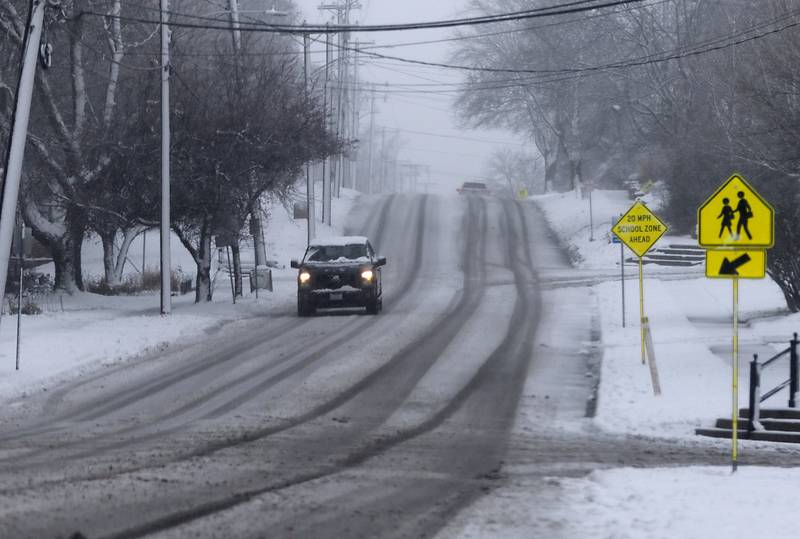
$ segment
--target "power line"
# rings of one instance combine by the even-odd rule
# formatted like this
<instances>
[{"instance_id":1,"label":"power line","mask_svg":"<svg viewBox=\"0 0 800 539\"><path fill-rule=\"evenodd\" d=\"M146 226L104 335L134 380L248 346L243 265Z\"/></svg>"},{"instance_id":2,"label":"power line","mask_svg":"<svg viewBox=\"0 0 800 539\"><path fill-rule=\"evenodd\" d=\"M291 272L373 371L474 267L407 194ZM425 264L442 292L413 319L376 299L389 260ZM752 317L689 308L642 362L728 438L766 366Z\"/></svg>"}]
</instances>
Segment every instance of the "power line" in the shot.
<instances>
[{"instance_id":1,"label":"power line","mask_svg":"<svg viewBox=\"0 0 800 539\"><path fill-rule=\"evenodd\" d=\"M596 4L597 0L575 0L575 1L556 6L549 6L514 12L475 17L403 24L369 25L281 25L266 23L240 22L239 31L296 34L326 34L356 32L382 32L463 27L533 19L561 15L580 13L624 5L644 2L646 0L607 0ZM160 24L160 21L147 18L103 13L90 10L83 10L76 16L79 18L85 15L149 24ZM165 23L172 27L230 31L229 26L172 21ZM176 13L169 13L181 17L198 20L217 21L213 18Z\"/></svg>"},{"instance_id":2,"label":"power line","mask_svg":"<svg viewBox=\"0 0 800 539\"><path fill-rule=\"evenodd\" d=\"M441 134L423 131L414 130L399 128L388 127L385 129L389 130L398 131L406 133L416 134L441 138L462 140L505 145L518 145L525 144L522 142L501 141L488 139Z\"/></svg>"},{"instance_id":3,"label":"power line","mask_svg":"<svg viewBox=\"0 0 800 539\"><path fill-rule=\"evenodd\" d=\"M408 42L392 43L381 45L379 44L363 48L362 50L389 49L394 48L463 41L510 34L524 32L534 31L554 27L584 22L589 20L611 16L635 10L640 10L669 2L674 0L655 0L649 4L637 5L620 9L612 10L592 15L588 15L579 19L573 19L554 22L544 24L524 26L500 31L461 35L445 38Z\"/></svg>"},{"instance_id":4,"label":"power line","mask_svg":"<svg viewBox=\"0 0 800 539\"><path fill-rule=\"evenodd\" d=\"M373 58L432 67L477 72L546 75L575 74L596 71L634 67L688 57L724 49L771 35L798 26L800 22L792 22L782 27L761 33L747 38L708 47L711 45L751 33L756 30L798 14L798 9L771 21L764 22L737 33L677 49L669 53L656 53L642 57L594 66L553 69L530 69L508 68L482 67L426 61L382 54L366 50L357 50L361 53Z\"/></svg>"}]
</instances>

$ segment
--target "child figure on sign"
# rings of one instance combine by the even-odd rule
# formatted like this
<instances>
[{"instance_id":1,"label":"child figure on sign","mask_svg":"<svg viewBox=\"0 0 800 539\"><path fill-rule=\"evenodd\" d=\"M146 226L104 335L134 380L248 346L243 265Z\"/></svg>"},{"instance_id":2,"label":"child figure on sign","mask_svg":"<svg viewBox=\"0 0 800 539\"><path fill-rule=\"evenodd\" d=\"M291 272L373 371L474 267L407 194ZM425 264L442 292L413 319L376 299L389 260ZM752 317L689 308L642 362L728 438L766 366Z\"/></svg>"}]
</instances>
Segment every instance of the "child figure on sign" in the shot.
<instances>
[{"instance_id":1,"label":"child figure on sign","mask_svg":"<svg viewBox=\"0 0 800 539\"><path fill-rule=\"evenodd\" d=\"M735 213L733 209L730 205L730 200L727 198L723 198L723 207L721 212L717 218L722 219L721 224L720 232L718 237L722 237L723 232L727 229L729 236L733 236L732 225L733 220L735 216Z\"/></svg>"}]
</instances>

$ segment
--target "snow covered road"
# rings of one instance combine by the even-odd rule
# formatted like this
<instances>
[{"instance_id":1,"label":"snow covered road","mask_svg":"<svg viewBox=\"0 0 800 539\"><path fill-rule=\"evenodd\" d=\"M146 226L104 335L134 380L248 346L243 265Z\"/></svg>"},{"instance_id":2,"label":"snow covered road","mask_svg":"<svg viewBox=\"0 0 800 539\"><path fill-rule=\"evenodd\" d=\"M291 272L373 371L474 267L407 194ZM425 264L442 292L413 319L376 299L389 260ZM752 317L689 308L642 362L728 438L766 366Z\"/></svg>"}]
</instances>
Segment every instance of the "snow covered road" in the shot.
<instances>
[{"instance_id":1,"label":"snow covered road","mask_svg":"<svg viewBox=\"0 0 800 539\"><path fill-rule=\"evenodd\" d=\"M376 317L353 311L300 319L287 304L260 318L235 322L201 340L85 376L29 398L24 407L0 411L0 537L59 537L79 532L88 537L419 537L472 535L467 518L498 501L488 494L514 485L516 475L540 497L554 490L548 476L582 476L598 468L710 463L724 461L724 449L701 444L693 446L601 433L584 422L595 384L588 372L597 360L597 305L588 287L549 288L538 283L569 279L571 269L533 205L485 197L396 196L373 199L349 232L366 234L389 261L384 273L385 311Z\"/></svg>"}]
</instances>

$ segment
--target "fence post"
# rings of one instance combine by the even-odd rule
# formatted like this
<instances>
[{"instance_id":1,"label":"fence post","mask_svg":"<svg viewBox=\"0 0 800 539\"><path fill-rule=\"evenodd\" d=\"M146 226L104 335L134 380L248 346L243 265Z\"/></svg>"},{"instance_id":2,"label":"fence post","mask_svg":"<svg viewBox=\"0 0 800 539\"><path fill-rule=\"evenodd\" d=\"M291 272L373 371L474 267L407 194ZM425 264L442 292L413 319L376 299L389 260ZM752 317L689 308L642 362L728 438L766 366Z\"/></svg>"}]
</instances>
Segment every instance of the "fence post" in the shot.
<instances>
[{"instance_id":1,"label":"fence post","mask_svg":"<svg viewBox=\"0 0 800 539\"><path fill-rule=\"evenodd\" d=\"M798 354L797 350L798 342L798 334L795 332L790 343L790 381L789 402L788 404L790 408L796 408L796 394L798 391Z\"/></svg>"},{"instance_id":2,"label":"fence post","mask_svg":"<svg viewBox=\"0 0 800 539\"><path fill-rule=\"evenodd\" d=\"M758 362L758 355L754 353L754 358L750 364L749 404L748 415L748 432L752 432L756 430L762 430L763 428L760 424L760 375L761 367Z\"/></svg>"}]
</instances>

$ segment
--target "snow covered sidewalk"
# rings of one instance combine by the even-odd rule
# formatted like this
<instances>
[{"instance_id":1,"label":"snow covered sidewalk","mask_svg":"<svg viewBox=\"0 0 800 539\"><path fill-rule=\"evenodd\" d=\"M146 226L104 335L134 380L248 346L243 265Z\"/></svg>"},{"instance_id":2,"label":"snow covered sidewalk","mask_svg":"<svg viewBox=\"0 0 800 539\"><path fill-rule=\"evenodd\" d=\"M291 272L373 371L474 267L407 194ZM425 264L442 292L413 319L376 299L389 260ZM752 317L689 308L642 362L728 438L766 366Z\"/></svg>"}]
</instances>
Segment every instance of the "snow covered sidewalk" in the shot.
<instances>
[{"instance_id":1,"label":"snow covered sidewalk","mask_svg":"<svg viewBox=\"0 0 800 539\"><path fill-rule=\"evenodd\" d=\"M558 237L578 255L580 268L596 270L604 282L594 286L600 312L603 355L595 424L607 431L628 434L696 439L694 428L711 425L716 418L730 413L731 392L732 294L730 281L705 279L702 268L678 269L647 265L645 269L645 315L649 318L662 391L661 396L654 397L649 369L641 361L638 280L633 272L628 272L625 283L626 327L622 327L621 279L609 276L619 271L619 245L611 244L608 237L612 219L625 211L632 204L623 191L594 191L594 210L598 221L605 224L595 230L595 241L589 241L588 229L578 225L588 208L588 202L575 199L574 193L538 197L535 202L541 207ZM748 389L748 364L754 352L764 358L787 346L793 331L800 331L800 318L786 314L784 298L774 282L768 279L740 282L740 317L744 322L740 328L740 402L745 406ZM785 372L771 371L767 376L788 377L788 365ZM689 237L676 239L684 243L694 242ZM784 397L773 397L782 403Z\"/></svg>"},{"instance_id":2,"label":"snow covered sidewalk","mask_svg":"<svg viewBox=\"0 0 800 539\"><path fill-rule=\"evenodd\" d=\"M632 205L622 192L595 191L596 241L589 241L588 204L571 193L541 197L536 200L562 243L570 249L582 275L594 274L599 282L581 295L595 295L600 322L602 361L596 417L555 425L555 431L531 432L530 417L536 417L537 400L525 399L519 418L521 435L558 439L560 430L566 454L574 443L587 443L585 464L544 467L524 462L506 462L507 483L474 503L439 535L439 539L457 539L550 537L560 539L703 539L711 537L787 539L798 536L792 492L800 478L800 468L742 467L733 475L725 456L731 441L697 437L693 428L711 425L715 418L729 413L731 400L731 282L706 280L701 269L645 268L646 315L650 318L662 390L661 396L653 396L649 370L641 361L637 279L629 274L626 281L627 323L623 329L619 273L619 246L607 241L612 219ZM781 292L771 280L741 282L741 357L740 401L744 406L747 389L747 363L755 352L763 355L785 347L793 331L800 331L800 316L787 314ZM607 468L593 460L592 439L610 439L622 457L630 444L651 455L645 460L658 468ZM743 441L740 454L759 451L778 466L797 461L800 446ZM684 453L720 455L720 466L674 467L674 456ZM560 312L582 309L569 301L577 294L573 288L553 289Z\"/></svg>"}]
</instances>

